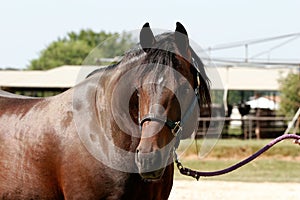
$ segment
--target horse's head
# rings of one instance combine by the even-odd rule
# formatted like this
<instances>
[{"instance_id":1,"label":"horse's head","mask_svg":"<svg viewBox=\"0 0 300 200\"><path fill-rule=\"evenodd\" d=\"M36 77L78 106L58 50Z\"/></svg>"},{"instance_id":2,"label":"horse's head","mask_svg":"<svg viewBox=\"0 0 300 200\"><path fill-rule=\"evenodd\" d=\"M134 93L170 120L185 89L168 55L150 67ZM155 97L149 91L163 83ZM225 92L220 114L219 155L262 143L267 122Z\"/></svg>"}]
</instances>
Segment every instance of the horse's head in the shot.
<instances>
[{"instance_id":1,"label":"horse's head","mask_svg":"<svg viewBox=\"0 0 300 200\"><path fill-rule=\"evenodd\" d=\"M165 33L155 37L152 32L148 23L144 25L140 33L140 43L145 53L140 71L137 75L140 87L137 88L137 92L139 107L139 123L141 130L141 138L138 146L136 150L136 163L142 177L146 179L159 179L162 175L166 166L171 163L172 155L174 147L178 146L180 139L189 137L197 127L197 119L199 116L199 103L210 106L210 97L207 77L204 71L202 62L190 46L187 33L183 25L177 22L175 33Z\"/></svg>"}]
</instances>

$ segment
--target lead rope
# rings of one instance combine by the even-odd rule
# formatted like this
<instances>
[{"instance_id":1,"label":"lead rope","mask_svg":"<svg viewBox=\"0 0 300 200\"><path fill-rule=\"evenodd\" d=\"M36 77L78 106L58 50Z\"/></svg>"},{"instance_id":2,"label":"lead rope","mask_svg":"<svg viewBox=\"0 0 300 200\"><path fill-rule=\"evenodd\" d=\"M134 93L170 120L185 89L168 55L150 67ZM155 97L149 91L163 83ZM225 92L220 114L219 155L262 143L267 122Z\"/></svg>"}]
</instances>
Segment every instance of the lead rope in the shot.
<instances>
[{"instance_id":1,"label":"lead rope","mask_svg":"<svg viewBox=\"0 0 300 200\"><path fill-rule=\"evenodd\" d=\"M181 174L195 178L197 181L202 176L208 177L222 175L233 171L241 167L250 162L265 152L277 143L287 139L294 139L294 143L300 145L300 136L295 134L286 134L276 138L270 142L265 146L252 155L236 164L222 170L213 171L209 172L199 171L194 170L184 167L178 159L178 157L176 153L176 149L174 147L174 159L178 169L179 170Z\"/></svg>"}]
</instances>

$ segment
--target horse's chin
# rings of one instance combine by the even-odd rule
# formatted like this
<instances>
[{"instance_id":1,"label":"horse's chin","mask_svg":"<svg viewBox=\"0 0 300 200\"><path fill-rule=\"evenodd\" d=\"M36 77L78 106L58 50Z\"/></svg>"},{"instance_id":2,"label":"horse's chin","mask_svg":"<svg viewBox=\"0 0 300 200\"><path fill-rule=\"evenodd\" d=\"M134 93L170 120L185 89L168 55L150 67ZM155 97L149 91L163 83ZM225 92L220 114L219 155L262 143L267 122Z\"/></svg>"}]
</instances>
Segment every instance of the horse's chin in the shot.
<instances>
[{"instance_id":1,"label":"horse's chin","mask_svg":"<svg viewBox=\"0 0 300 200\"><path fill-rule=\"evenodd\" d=\"M141 178L146 181L159 181L163 175L164 174L164 170L166 169L163 168L155 171L149 172L140 173Z\"/></svg>"}]
</instances>

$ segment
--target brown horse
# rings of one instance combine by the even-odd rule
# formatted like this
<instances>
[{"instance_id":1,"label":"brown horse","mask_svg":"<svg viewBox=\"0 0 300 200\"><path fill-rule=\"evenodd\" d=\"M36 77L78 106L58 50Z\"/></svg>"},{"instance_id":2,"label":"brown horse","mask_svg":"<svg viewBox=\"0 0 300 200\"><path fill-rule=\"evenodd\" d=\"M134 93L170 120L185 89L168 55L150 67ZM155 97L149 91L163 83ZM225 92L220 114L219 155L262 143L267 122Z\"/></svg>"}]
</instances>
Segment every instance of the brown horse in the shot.
<instances>
[{"instance_id":1,"label":"brown horse","mask_svg":"<svg viewBox=\"0 0 300 200\"><path fill-rule=\"evenodd\" d=\"M119 63L93 73L85 80L76 86L59 95L46 98L33 98L17 96L0 91L0 199L152 199L168 199L173 184L173 150L178 144L180 139L189 137L197 126L197 118L199 114L199 103L210 105L210 98L207 78L201 61L190 46L185 28L178 22L175 32L160 34L155 38L147 22L140 31L140 46L127 52Z\"/></svg>"}]
</instances>

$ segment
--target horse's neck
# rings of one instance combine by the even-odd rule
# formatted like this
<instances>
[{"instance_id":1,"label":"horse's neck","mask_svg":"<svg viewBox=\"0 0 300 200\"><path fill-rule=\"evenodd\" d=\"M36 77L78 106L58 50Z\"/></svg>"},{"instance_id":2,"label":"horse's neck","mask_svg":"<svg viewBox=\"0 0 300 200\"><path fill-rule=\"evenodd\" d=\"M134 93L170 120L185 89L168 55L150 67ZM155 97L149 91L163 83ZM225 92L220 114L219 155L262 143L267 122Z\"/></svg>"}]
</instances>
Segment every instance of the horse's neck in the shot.
<instances>
[{"instance_id":1,"label":"horse's neck","mask_svg":"<svg viewBox=\"0 0 300 200\"><path fill-rule=\"evenodd\" d=\"M36 99L36 97L32 97L20 95L15 94L1 90L0 91L0 97L11 98L26 99Z\"/></svg>"}]
</instances>

